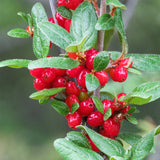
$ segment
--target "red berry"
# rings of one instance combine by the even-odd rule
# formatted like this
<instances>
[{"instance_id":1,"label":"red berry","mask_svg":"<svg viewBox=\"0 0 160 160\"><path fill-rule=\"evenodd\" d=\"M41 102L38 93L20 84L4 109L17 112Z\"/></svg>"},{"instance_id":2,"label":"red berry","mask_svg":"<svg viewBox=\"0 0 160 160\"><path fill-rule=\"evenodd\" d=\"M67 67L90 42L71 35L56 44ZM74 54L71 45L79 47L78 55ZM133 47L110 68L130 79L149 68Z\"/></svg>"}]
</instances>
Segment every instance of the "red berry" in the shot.
<instances>
[{"instance_id":1,"label":"red berry","mask_svg":"<svg viewBox=\"0 0 160 160\"><path fill-rule=\"evenodd\" d=\"M58 23L58 25L64 28L65 21L67 20L67 19L63 17L57 12L56 11L55 17Z\"/></svg>"},{"instance_id":2,"label":"red berry","mask_svg":"<svg viewBox=\"0 0 160 160\"><path fill-rule=\"evenodd\" d=\"M65 101L65 102L68 106L70 111L71 111L71 108L72 104L77 102L78 104L79 102L79 101L78 97L74 95L71 95L67 97Z\"/></svg>"},{"instance_id":3,"label":"red berry","mask_svg":"<svg viewBox=\"0 0 160 160\"><path fill-rule=\"evenodd\" d=\"M115 68L114 73L114 74L116 81L120 82L124 82L126 80L128 75L127 72L126 68L122 67L123 66L119 66Z\"/></svg>"},{"instance_id":4,"label":"red berry","mask_svg":"<svg viewBox=\"0 0 160 160\"><path fill-rule=\"evenodd\" d=\"M117 123L114 119L110 118L104 122L104 129L106 133L107 136L112 137L117 136L118 135L120 130L121 124L118 120Z\"/></svg>"},{"instance_id":5,"label":"red berry","mask_svg":"<svg viewBox=\"0 0 160 160\"><path fill-rule=\"evenodd\" d=\"M84 52L85 56L86 54L86 58L87 58L93 54L98 53L98 51L96 49L92 48L91 49Z\"/></svg>"},{"instance_id":6,"label":"red berry","mask_svg":"<svg viewBox=\"0 0 160 160\"><path fill-rule=\"evenodd\" d=\"M77 96L78 97L80 93L80 91L78 87L76 86L75 82L68 82L66 86L66 92L68 95L72 95L73 94Z\"/></svg>"},{"instance_id":7,"label":"red berry","mask_svg":"<svg viewBox=\"0 0 160 160\"><path fill-rule=\"evenodd\" d=\"M57 76L64 76L66 73L66 69L64 69L54 68L56 75Z\"/></svg>"},{"instance_id":8,"label":"red berry","mask_svg":"<svg viewBox=\"0 0 160 160\"><path fill-rule=\"evenodd\" d=\"M114 111L112 107L113 102L110 100L106 99L102 101L102 103L104 107L104 114L110 107L113 114Z\"/></svg>"},{"instance_id":9,"label":"red berry","mask_svg":"<svg viewBox=\"0 0 160 160\"><path fill-rule=\"evenodd\" d=\"M92 98L90 98L86 100L81 102L80 103L78 110L79 113L83 116L89 116L87 115L91 114L91 112L93 112L95 107L94 106L94 102L93 104Z\"/></svg>"},{"instance_id":10,"label":"red berry","mask_svg":"<svg viewBox=\"0 0 160 160\"><path fill-rule=\"evenodd\" d=\"M68 56L72 59L76 59L75 60L78 58L77 53L73 52L68 52Z\"/></svg>"},{"instance_id":11,"label":"red berry","mask_svg":"<svg viewBox=\"0 0 160 160\"><path fill-rule=\"evenodd\" d=\"M89 56L86 56L86 67L91 70L93 69L93 63L94 59L98 53L99 52L96 52L91 55Z\"/></svg>"},{"instance_id":12,"label":"red berry","mask_svg":"<svg viewBox=\"0 0 160 160\"><path fill-rule=\"evenodd\" d=\"M70 33L71 20L72 19L68 19L65 21L64 28Z\"/></svg>"},{"instance_id":13,"label":"red berry","mask_svg":"<svg viewBox=\"0 0 160 160\"><path fill-rule=\"evenodd\" d=\"M89 73L91 72L87 69L85 69L81 71L77 78L77 81L78 85L83 86L81 87L86 88L85 78L88 73Z\"/></svg>"},{"instance_id":14,"label":"red berry","mask_svg":"<svg viewBox=\"0 0 160 160\"><path fill-rule=\"evenodd\" d=\"M40 78L44 70L43 68L36 68L38 69L34 69L30 70L30 73L33 77Z\"/></svg>"},{"instance_id":15,"label":"red berry","mask_svg":"<svg viewBox=\"0 0 160 160\"><path fill-rule=\"evenodd\" d=\"M53 88L66 87L67 82L65 78L61 77L56 77L52 84L52 86Z\"/></svg>"},{"instance_id":16,"label":"red berry","mask_svg":"<svg viewBox=\"0 0 160 160\"><path fill-rule=\"evenodd\" d=\"M77 111L72 114L69 114L68 119L68 126L72 128L74 128L79 125L81 124L81 120L82 120L81 116Z\"/></svg>"},{"instance_id":17,"label":"red berry","mask_svg":"<svg viewBox=\"0 0 160 160\"><path fill-rule=\"evenodd\" d=\"M117 101L119 101L120 97L125 96L126 96L126 93L119 93L117 96ZM114 98L113 102L116 102L116 98Z\"/></svg>"},{"instance_id":18,"label":"red berry","mask_svg":"<svg viewBox=\"0 0 160 160\"><path fill-rule=\"evenodd\" d=\"M52 17L48 19L49 22L54 23L55 23L54 18Z\"/></svg>"},{"instance_id":19,"label":"red berry","mask_svg":"<svg viewBox=\"0 0 160 160\"><path fill-rule=\"evenodd\" d=\"M119 61L119 66L127 67L127 66L129 62L129 58L125 58L125 59ZM132 61L129 66L129 68L131 68L133 63Z\"/></svg>"},{"instance_id":20,"label":"red berry","mask_svg":"<svg viewBox=\"0 0 160 160\"><path fill-rule=\"evenodd\" d=\"M88 135L86 137L88 140L90 144L93 151L98 152L100 151L93 142Z\"/></svg>"},{"instance_id":21,"label":"red berry","mask_svg":"<svg viewBox=\"0 0 160 160\"><path fill-rule=\"evenodd\" d=\"M120 112L125 113L129 112L127 111L132 107L128 106L127 107L121 110Z\"/></svg>"},{"instance_id":22,"label":"red berry","mask_svg":"<svg viewBox=\"0 0 160 160\"><path fill-rule=\"evenodd\" d=\"M71 69L67 69L66 74L67 72L67 74L70 78L74 78L78 76L80 73L85 67L83 65L79 65L78 67Z\"/></svg>"},{"instance_id":23,"label":"red berry","mask_svg":"<svg viewBox=\"0 0 160 160\"><path fill-rule=\"evenodd\" d=\"M115 75L115 68L111 68L109 74L110 72L110 76L113 81L117 81L117 78L116 80L114 73Z\"/></svg>"},{"instance_id":24,"label":"red berry","mask_svg":"<svg viewBox=\"0 0 160 160\"><path fill-rule=\"evenodd\" d=\"M53 81L54 80L56 76L55 72L53 68L46 68L43 72L41 78L44 82L48 83Z\"/></svg>"},{"instance_id":25,"label":"red berry","mask_svg":"<svg viewBox=\"0 0 160 160\"><path fill-rule=\"evenodd\" d=\"M88 116L87 121L90 126L95 127L101 126L103 123L103 114L98 111L94 111L96 112L93 112Z\"/></svg>"},{"instance_id":26,"label":"red berry","mask_svg":"<svg viewBox=\"0 0 160 160\"><path fill-rule=\"evenodd\" d=\"M35 89L39 91L40 90L42 90L49 87L47 85L44 81L43 82L41 78L36 78L34 81L34 85Z\"/></svg>"},{"instance_id":27,"label":"red berry","mask_svg":"<svg viewBox=\"0 0 160 160\"><path fill-rule=\"evenodd\" d=\"M101 86L106 86L104 85L108 82L109 78L108 74L104 71L97 71L93 74L98 78L99 81Z\"/></svg>"}]
</instances>

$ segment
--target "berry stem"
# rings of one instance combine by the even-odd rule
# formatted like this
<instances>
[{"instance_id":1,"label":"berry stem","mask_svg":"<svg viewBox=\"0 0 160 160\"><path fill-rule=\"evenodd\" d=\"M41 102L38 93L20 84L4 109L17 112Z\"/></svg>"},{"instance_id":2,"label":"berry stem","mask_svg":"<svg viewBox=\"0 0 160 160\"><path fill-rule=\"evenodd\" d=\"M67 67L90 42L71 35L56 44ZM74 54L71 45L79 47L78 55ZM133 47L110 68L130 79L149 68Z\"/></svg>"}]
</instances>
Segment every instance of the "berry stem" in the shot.
<instances>
[{"instance_id":1,"label":"berry stem","mask_svg":"<svg viewBox=\"0 0 160 160\"><path fill-rule=\"evenodd\" d=\"M103 51L104 41L104 37L105 31L98 31L98 36L97 45L97 49L99 52ZM105 12L106 14L106 2L105 4L106 0L101 0L100 9L100 16L104 14ZM94 96L98 97L99 99L100 97L100 85L94 92Z\"/></svg>"},{"instance_id":2,"label":"berry stem","mask_svg":"<svg viewBox=\"0 0 160 160\"><path fill-rule=\"evenodd\" d=\"M57 4L56 6L56 0L49 0L50 7L51 9L52 15L56 24L57 24L57 21L55 17L56 9Z\"/></svg>"}]
</instances>

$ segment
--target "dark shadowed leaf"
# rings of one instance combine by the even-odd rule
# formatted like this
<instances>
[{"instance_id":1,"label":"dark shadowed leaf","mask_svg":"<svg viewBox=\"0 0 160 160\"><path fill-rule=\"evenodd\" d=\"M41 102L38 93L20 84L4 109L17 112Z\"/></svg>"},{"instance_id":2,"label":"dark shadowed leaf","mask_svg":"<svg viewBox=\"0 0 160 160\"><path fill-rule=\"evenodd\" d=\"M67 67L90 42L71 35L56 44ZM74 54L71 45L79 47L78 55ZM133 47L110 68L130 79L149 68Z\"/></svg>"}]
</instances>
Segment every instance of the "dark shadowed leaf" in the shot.
<instances>
[{"instance_id":1,"label":"dark shadowed leaf","mask_svg":"<svg viewBox=\"0 0 160 160\"><path fill-rule=\"evenodd\" d=\"M110 119L111 114L112 116L111 108L107 109L107 110L104 115L104 121L106 121L109 117Z\"/></svg>"},{"instance_id":2,"label":"dark shadowed leaf","mask_svg":"<svg viewBox=\"0 0 160 160\"><path fill-rule=\"evenodd\" d=\"M73 114L76 110L77 112L77 110L79 107L79 103L76 102L72 104L71 109L71 114Z\"/></svg>"},{"instance_id":3,"label":"dark shadowed leaf","mask_svg":"<svg viewBox=\"0 0 160 160\"><path fill-rule=\"evenodd\" d=\"M68 8L64 6L61 6L57 8L57 12L63 17L68 19L72 19L72 11Z\"/></svg>"}]
</instances>

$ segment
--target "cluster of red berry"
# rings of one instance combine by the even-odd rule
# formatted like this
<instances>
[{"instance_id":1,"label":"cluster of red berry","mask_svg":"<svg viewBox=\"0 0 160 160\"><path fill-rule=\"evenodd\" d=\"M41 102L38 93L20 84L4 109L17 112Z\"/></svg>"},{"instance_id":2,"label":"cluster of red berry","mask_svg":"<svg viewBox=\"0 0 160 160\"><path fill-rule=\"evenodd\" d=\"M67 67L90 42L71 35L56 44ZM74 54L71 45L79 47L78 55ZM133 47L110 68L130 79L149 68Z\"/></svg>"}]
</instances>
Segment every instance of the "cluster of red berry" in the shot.
<instances>
[{"instance_id":1,"label":"cluster of red berry","mask_svg":"<svg viewBox=\"0 0 160 160\"><path fill-rule=\"evenodd\" d=\"M73 59L77 60L81 63L79 66L73 69L68 69L46 68L39 68L30 70L30 74L34 77L37 77L34 81L34 86L36 90L41 90L45 89L54 88L65 87L65 91L63 93L65 97L63 100L68 105L70 113L66 117L69 127L74 128L82 123L86 123L89 127L94 128L97 132L106 137L114 139L114 137L118 135L121 126L121 122L126 116L130 116L126 113L130 108L124 101L120 101L120 97L127 95L124 93L119 94L113 101L106 99L102 101L104 108L104 112L102 113L97 110L93 101L92 97L93 93L88 93L86 86L86 75L90 73L96 76L99 81L100 86L105 86L109 79L107 72L109 72L112 80L119 82L124 82L127 78L127 68L132 67L132 62L127 58L122 58L112 65L112 66L109 70L95 71L93 65L94 59L99 52L93 48L83 53L68 53L68 56ZM65 6L72 10L76 9L83 0L58 0L58 6ZM57 12L55 16L59 25L64 28L69 32L70 30L71 19L67 19L63 17ZM87 134L86 136L91 146L94 151L98 152L99 150L94 144ZM104 116L106 112L110 107L111 111L111 117L104 121ZM73 104L79 103L79 108L73 113L71 113ZM53 18L49 18L48 21L52 23L55 23ZM55 97L56 99L57 94L51 96L51 98ZM28 30L29 33L29 27Z\"/></svg>"}]
</instances>

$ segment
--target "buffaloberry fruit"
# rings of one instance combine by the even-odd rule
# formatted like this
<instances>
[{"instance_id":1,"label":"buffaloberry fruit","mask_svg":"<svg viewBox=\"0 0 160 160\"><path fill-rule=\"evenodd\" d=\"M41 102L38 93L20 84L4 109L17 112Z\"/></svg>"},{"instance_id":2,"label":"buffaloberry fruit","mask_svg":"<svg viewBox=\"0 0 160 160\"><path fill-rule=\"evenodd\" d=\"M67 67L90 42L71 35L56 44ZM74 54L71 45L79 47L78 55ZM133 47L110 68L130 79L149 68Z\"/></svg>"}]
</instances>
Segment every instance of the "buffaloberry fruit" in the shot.
<instances>
[{"instance_id":1,"label":"buffaloberry fruit","mask_svg":"<svg viewBox=\"0 0 160 160\"><path fill-rule=\"evenodd\" d=\"M91 49L84 52L84 53L86 56L87 59L89 57L93 54L98 53L98 51L96 49L92 48Z\"/></svg>"},{"instance_id":2,"label":"buffaloberry fruit","mask_svg":"<svg viewBox=\"0 0 160 160\"><path fill-rule=\"evenodd\" d=\"M56 75L57 76L64 76L66 74L66 70L64 69L54 68Z\"/></svg>"},{"instance_id":3,"label":"buffaloberry fruit","mask_svg":"<svg viewBox=\"0 0 160 160\"><path fill-rule=\"evenodd\" d=\"M104 107L104 114L110 107L113 114L114 111L112 107L113 102L110 100L106 99L102 101L102 103Z\"/></svg>"},{"instance_id":4,"label":"buffaloberry fruit","mask_svg":"<svg viewBox=\"0 0 160 160\"><path fill-rule=\"evenodd\" d=\"M72 59L75 59L75 61L78 57L76 52L68 52L68 56Z\"/></svg>"},{"instance_id":5,"label":"buffaloberry fruit","mask_svg":"<svg viewBox=\"0 0 160 160\"><path fill-rule=\"evenodd\" d=\"M101 126L103 123L103 114L98 111L94 111L96 112L93 112L88 116L87 121L90 126L95 127Z\"/></svg>"},{"instance_id":6,"label":"buffaloberry fruit","mask_svg":"<svg viewBox=\"0 0 160 160\"><path fill-rule=\"evenodd\" d=\"M49 22L54 23L55 23L54 18L52 17L48 19Z\"/></svg>"},{"instance_id":7,"label":"buffaloberry fruit","mask_svg":"<svg viewBox=\"0 0 160 160\"><path fill-rule=\"evenodd\" d=\"M75 82L68 82L66 86L66 92L68 95L72 95L73 94L77 96L78 97L80 93L80 91L78 87L76 86Z\"/></svg>"},{"instance_id":8,"label":"buffaloberry fruit","mask_svg":"<svg viewBox=\"0 0 160 160\"><path fill-rule=\"evenodd\" d=\"M80 65L75 68L71 69L67 69L66 74L67 72L67 74L70 78L74 78L77 77L84 68L84 66L82 65Z\"/></svg>"},{"instance_id":9,"label":"buffaloberry fruit","mask_svg":"<svg viewBox=\"0 0 160 160\"><path fill-rule=\"evenodd\" d=\"M72 104L77 102L78 104L79 102L79 100L77 96L75 95L71 95L67 97L65 101L65 102L68 106L70 111L71 111L71 108Z\"/></svg>"},{"instance_id":10,"label":"buffaloberry fruit","mask_svg":"<svg viewBox=\"0 0 160 160\"><path fill-rule=\"evenodd\" d=\"M67 120L68 118L68 125L69 127L74 128L79 125L81 124L81 120L82 120L81 116L77 111L72 114L69 114Z\"/></svg>"},{"instance_id":11,"label":"buffaloberry fruit","mask_svg":"<svg viewBox=\"0 0 160 160\"><path fill-rule=\"evenodd\" d=\"M42 90L49 87L47 85L44 81L43 82L41 78L36 78L34 81L34 88L39 91L40 90Z\"/></svg>"},{"instance_id":12,"label":"buffaloberry fruit","mask_svg":"<svg viewBox=\"0 0 160 160\"><path fill-rule=\"evenodd\" d=\"M86 100L81 102L80 103L78 110L79 113L83 116L89 116L87 115L91 114L91 112L93 112L95 107L94 106L94 102L93 104L92 98L90 98Z\"/></svg>"},{"instance_id":13,"label":"buffaloberry fruit","mask_svg":"<svg viewBox=\"0 0 160 160\"><path fill-rule=\"evenodd\" d=\"M108 82L109 78L108 74L104 71L97 71L93 74L98 78L99 81L101 86L106 86L104 85Z\"/></svg>"},{"instance_id":14,"label":"buffaloberry fruit","mask_svg":"<svg viewBox=\"0 0 160 160\"><path fill-rule=\"evenodd\" d=\"M44 70L43 68L38 68L30 70L30 73L33 77L40 78Z\"/></svg>"},{"instance_id":15,"label":"buffaloberry fruit","mask_svg":"<svg viewBox=\"0 0 160 160\"><path fill-rule=\"evenodd\" d=\"M117 123L114 119L110 118L104 122L104 129L107 136L112 137L117 136L118 135L120 130L121 124L118 120Z\"/></svg>"},{"instance_id":16,"label":"buffaloberry fruit","mask_svg":"<svg viewBox=\"0 0 160 160\"><path fill-rule=\"evenodd\" d=\"M72 19L68 19L65 21L64 28L70 33L71 20Z\"/></svg>"},{"instance_id":17,"label":"buffaloberry fruit","mask_svg":"<svg viewBox=\"0 0 160 160\"><path fill-rule=\"evenodd\" d=\"M129 62L129 58L125 58L125 59L119 61L119 66L127 67ZM131 68L133 63L132 61L129 66L129 68Z\"/></svg>"},{"instance_id":18,"label":"buffaloberry fruit","mask_svg":"<svg viewBox=\"0 0 160 160\"><path fill-rule=\"evenodd\" d=\"M89 56L86 56L86 67L90 70L94 69L93 68L93 63L94 59L98 53L99 52L96 52L91 55Z\"/></svg>"},{"instance_id":19,"label":"buffaloberry fruit","mask_svg":"<svg viewBox=\"0 0 160 160\"><path fill-rule=\"evenodd\" d=\"M65 23L66 19L67 18L62 17L58 12L56 12L55 17L58 23L58 25L64 28Z\"/></svg>"},{"instance_id":20,"label":"buffaloberry fruit","mask_svg":"<svg viewBox=\"0 0 160 160\"><path fill-rule=\"evenodd\" d=\"M53 81L54 80L56 76L55 72L53 68L46 68L43 72L41 78L44 82L48 83Z\"/></svg>"},{"instance_id":21,"label":"buffaloberry fruit","mask_svg":"<svg viewBox=\"0 0 160 160\"><path fill-rule=\"evenodd\" d=\"M67 82L65 78L61 77L56 77L53 82L52 85L53 88L66 87Z\"/></svg>"}]
</instances>

